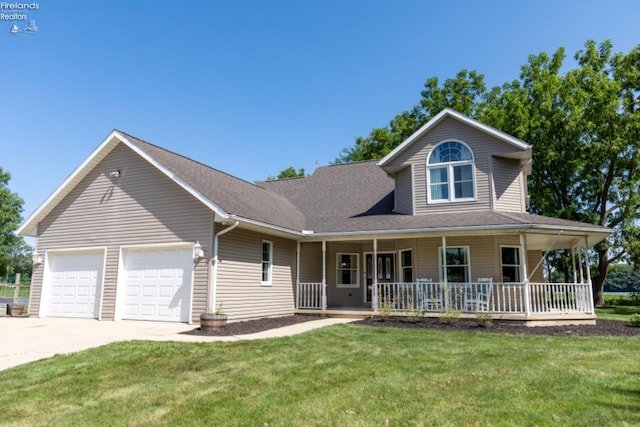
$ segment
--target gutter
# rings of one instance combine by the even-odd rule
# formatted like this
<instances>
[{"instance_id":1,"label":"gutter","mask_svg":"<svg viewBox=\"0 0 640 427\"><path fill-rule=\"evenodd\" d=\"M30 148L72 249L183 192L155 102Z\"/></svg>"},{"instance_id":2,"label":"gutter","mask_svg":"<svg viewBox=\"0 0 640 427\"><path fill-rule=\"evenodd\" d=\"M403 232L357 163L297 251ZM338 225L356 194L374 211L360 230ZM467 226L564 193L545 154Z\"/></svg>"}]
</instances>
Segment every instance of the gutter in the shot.
<instances>
[{"instance_id":1,"label":"gutter","mask_svg":"<svg viewBox=\"0 0 640 427\"><path fill-rule=\"evenodd\" d=\"M239 221L236 220L234 224L224 229L217 233L214 233L213 246L213 253L210 265L210 282L209 291L207 297L207 313L211 313L215 311L216 304L217 282L218 260L219 237L233 230L239 225Z\"/></svg>"}]
</instances>

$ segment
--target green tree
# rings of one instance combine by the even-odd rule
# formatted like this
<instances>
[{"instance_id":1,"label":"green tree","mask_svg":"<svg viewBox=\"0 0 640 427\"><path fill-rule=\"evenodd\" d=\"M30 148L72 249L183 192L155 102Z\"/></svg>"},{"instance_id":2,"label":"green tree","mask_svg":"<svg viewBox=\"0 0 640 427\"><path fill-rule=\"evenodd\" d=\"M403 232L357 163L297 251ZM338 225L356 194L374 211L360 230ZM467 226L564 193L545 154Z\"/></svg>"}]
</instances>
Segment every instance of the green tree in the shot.
<instances>
[{"instance_id":1,"label":"green tree","mask_svg":"<svg viewBox=\"0 0 640 427\"><path fill-rule=\"evenodd\" d=\"M284 179L290 178L303 177L305 176L305 172L304 168L300 168L297 172L294 167L288 167L280 172L277 176L278 177L268 176L266 180L268 181Z\"/></svg>"},{"instance_id":2,"label":"green tree","mask_svg":"<svg viewBox=\"0 0 640 427\"><path fill-rule=\"evenodd\" d=\"M594 41L588 41L574 57L577 67L562 74L565 56L564 49L558 49L551 57L544 53L529 57L529 63L522 67L520 79L492 92L486 103L482 120L533 144L533 166L529 184L531 200L531 210L536 213L606 226L614 230L614 234L596 247L597 258L593 278L594 300L598 306L604 304L603 287L610 264L620 260L635 261L640 260L640 228L636 225L640 212L640 167L640 114L638 102L640 91L640 45L626 54L614 53L610 40L597 45Z\"/></svg>"},{"instance_id":3,"label":"green tree","mask_svg":"<svg viewBox=\"0 0 640 427\"><path fill-rule=\"evenodd\" d=\"M10 191L8 184L12 176L0 167L0 265L5 267L4 271L7 273L12 272L14 267L13 263L14 259L15 249L24 243L22 237L18 236L14 233L17 229L21 220L21 216L23 201L18 195Z\"/></svg>"},{"instance_id":4,"label":"green tree","mask_svg":"<svg viewBox=\"0 0 640 427\"><path fill-rule=\"evenodd\" d=\"M614 53L610 40L598 45L591 40L575 55L576 67L563 73L565 52L562 47L550 56L545 53L530 56L518 79L487 91L480 73L463 70L439 87L437 78L428 78L419 104L395 117L387 127L374 129L368 136L358 138L354 147L345 149L336 162L373 159L383 157L423 124L445 107L450 107L531 143L534 148L532 173L529 184L532 212L557 217L606 226L614 230L612 237L598 245L593 282L594 299L597 305L603 305L603 285L610 264L623 260L637 262L640 258L640 228L637 223L640 213L640 71L640 45L626 54ZM553 258L555 270L565 270L570 263L562 256Z\"/></svg>"}]
</instances>

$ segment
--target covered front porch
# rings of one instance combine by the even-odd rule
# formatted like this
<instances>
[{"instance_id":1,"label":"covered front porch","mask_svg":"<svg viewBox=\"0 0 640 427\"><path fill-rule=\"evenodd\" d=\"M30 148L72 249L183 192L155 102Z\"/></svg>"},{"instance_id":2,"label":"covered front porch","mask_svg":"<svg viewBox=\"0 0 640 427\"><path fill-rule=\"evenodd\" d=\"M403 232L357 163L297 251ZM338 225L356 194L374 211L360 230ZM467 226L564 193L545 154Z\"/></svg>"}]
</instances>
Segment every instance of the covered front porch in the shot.
<instances>
[{"instance_id":1,"label":"covered front porch","mask_svg":"<svg viewBox=\"0 0 640 427\"><path fill-rule=\"evenodd\" d=\"M556 323L595 323L595 316L588 259L589 236L555 230L544 232L468 233L464 235L453 233L392 238L374 237L370 240L304 242L298 243L298 271L296 285L296 309L298 313L321 313L338 316L342 315L363 316L378 315L403 316L415 314L436 317L454 313L463 318L486 314L497 320L525 321L529 325ZM544 256L550 249L567 249L571 252L573 281L569 283L550 283L544 274ZM309 280L315 275L320 280Z\"/></svg>"}]
</instances>

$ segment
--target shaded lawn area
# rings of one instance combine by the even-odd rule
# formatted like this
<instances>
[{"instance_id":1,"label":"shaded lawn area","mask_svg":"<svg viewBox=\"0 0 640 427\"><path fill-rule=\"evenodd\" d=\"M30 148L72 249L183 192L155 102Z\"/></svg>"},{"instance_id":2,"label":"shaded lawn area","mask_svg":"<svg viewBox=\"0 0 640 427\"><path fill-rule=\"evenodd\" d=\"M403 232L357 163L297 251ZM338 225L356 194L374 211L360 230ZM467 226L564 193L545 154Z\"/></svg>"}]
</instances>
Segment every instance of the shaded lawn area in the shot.
<instances>
[{"instance_id":1,"label":"shaded lawn area","mask_svg":"<svg viewBox=\"0 0 640 427\"><path fill-rule=\"evenodd\" d=\"M640 306L604 306L606 307L596 308L595 310L596 314L599 319L606 319L628 321L632 314L640 314Z\"/></svg>"},{"instance_id":2,"label":"shaded lawn area","mask_svg":"<svg viewBox=\"0 0 640 427\"><path fill-rule=\"evenodd\" d=\"M611 337L589 338L482 334L339 325L291 337L265 340L199 344L159 342L124 342L37 362L2 372L0 403L3 425L228 425L277 426L308 425L360 426L381 425L536 425L640 425L640 337Z\"/></svg>"}]
</instances>

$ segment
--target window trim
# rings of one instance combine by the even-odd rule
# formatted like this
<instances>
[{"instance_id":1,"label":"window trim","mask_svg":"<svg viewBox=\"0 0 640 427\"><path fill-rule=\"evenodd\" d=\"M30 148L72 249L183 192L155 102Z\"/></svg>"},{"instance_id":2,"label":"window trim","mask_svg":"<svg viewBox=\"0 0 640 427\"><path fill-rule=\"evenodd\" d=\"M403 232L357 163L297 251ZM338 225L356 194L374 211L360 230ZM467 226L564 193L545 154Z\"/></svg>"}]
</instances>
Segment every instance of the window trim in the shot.
<instances>
[{"instance_id":1,"label":"window trim","mask_svg":"<svg viewBox=\"0 0 640 427\"><path fill-rule=\"evenodd\" d=\"M260 281L261 286L272 286L273 270L273 242L268 240L262 240L261 243L261 283ZM267 244L269 248L269 260L267 261L264 260L264 245ZM265 263L268 263L267 275L268 275L267 281L263 280L264 276L264 271Z\"/></svg>"},{"instance_id":2,"label":"window trim","mask_svg":"<svg viewBox=\"0 0 640 427\"><path fill-rule=\"evenodd\" d=\"M414 276L413 263L414 259L413 254L413 248L408 248L399 250L398 259L399 257L399 278L403 283L410 283L414 282ZM404 266L404 260L403 255L406 251L411 253L411 266ZM408 282L404 282L404 277L405 269L411 269L411 280Z\"/></svg>"},{"instance_id":3,"label":"window trim","mask_svg":"<svg viewBox=\"0 0 640 427\"><path fill-rule=\"evenodd\" d=\"M360 262L359 253L343 252L336 252L336 272L335 283L337 288L360 288ZM355 275L356 283L344 284L338 283L338 279L342 270L355 270ZM340 257L344 255L355 256L355 269L353 266L347 269L340 269Z\"/></svg>"},{"instance_id":4,"label":"window trim","mask_svg":"<svg viewBox=\"0 0 640 427\"><path fill-rule=\"evenodd\" d=\"M503 283L522 283L522 278L519 276L519 280L515 280L508 282L504 281L504 271L503 269L505 266L510 267L516 267L518 276L522 275L522 257L521 250L520 246L512 245L500 245L500 276ZM507 248L516 249L518 256L518 260L519 264L504 264L502 257L502 248Z\"/></svg>"},{"instance_id":5,"label":"window trim","mask_svg":"<svg viewBox=\"0 0 640 427\"><path fill-rule=\"evenodd\" d=\"M467 270L468 282L451 282L452 283L467 283L472 281L471 268L471 264L470 245L452 245L450 246L446 246L446 249L456 249L463 248L466 250L467 258L467 265L466 263ZM439 276L440 282L444 282L444 278L445 274L442 255L443 255L442 246L438 246L438 258L439 266L438 264ZM451 281L447 278L447 284ZM449 265L446 266L449 267Z\"/></svg>"},{"instance_id":6,"label":"window trim","mask_svg":"<svg viewBox=\"0 0 640 427\"><path fill-rule=\"evenodd\" d=\"M472 149L467 144L462 141L454 139L446 139L433 146L430 151L425 161L426 171L427 203L432 204L451 203L477 201L477 185L475 159L475 155ZM429 161L436 149L441 145L449 142L461 144L468 149L472 156L471 160L456 161L430 164ZM454 169L457 166L464 166L471 165L471 172L473 192L473 197L467 197L455 198L455 192ZM435 169L446 168L447 170L447 179L448 199L433 199L431 187L431 170Z\"/></svg>"}]
</instances>

